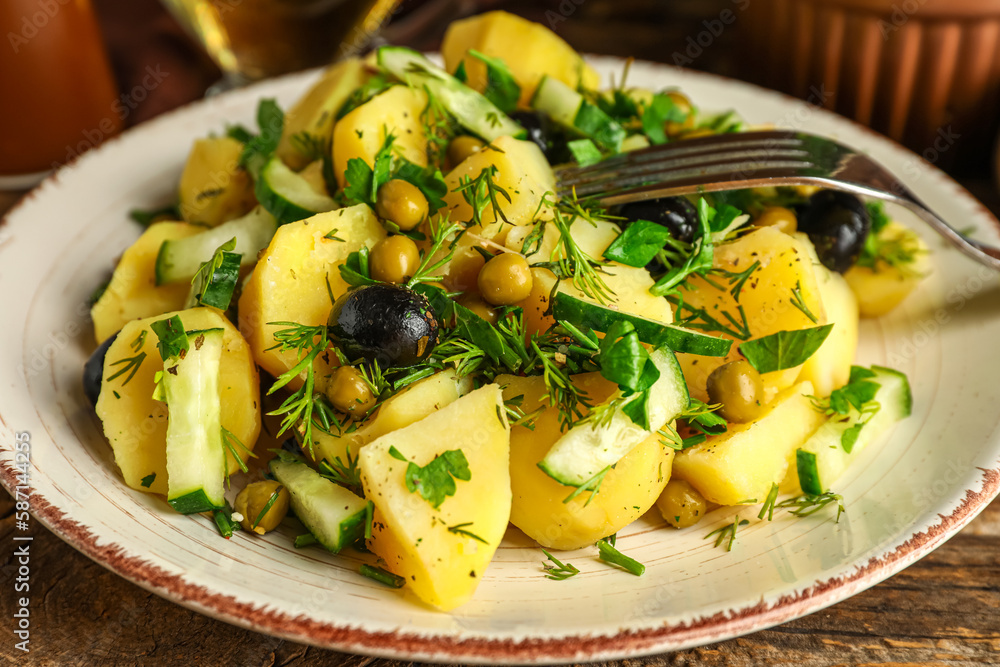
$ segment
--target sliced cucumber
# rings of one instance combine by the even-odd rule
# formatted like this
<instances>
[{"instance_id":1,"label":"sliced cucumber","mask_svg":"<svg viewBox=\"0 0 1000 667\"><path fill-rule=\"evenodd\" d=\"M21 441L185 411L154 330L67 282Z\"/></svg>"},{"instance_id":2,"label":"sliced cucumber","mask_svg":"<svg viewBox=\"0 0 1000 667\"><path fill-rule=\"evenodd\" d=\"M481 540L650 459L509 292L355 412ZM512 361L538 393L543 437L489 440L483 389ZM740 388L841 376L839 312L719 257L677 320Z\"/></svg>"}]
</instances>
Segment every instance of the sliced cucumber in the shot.
<instances>
[{"instance_id":1,"label":"sliced cucumber","mask_svg":"<svg viewBox=\"0 0 1000 667\"><path fill-rule=\"evenodd\" d=\"M532 108L545 112L556 122L591 139L601 147L614 152L620 151L622 142L626 136L626 132L617 122L596 106L585 100L583 96L558 79L545 75L541 80L531 100Z\"/></svg>"},{"instance_id":2,"label":"sliced cucumber","mask_svg":"<svg viewBox=\"0 0 1000 667\"><path fill-rule=\"evenodd\" d=\"M255 194L259 203L276 219L279 225L297 221L310 217L318 213L334 210L338 206L331 198L314 190L307 180L289 168L278 157L272 157L261 171L255 185Z\"/></svg>"},{"instance_id":3,"label":"sliced cucumber","mask_svg":"<svg viewBox=\"0 0 1000 667\"><path fill-rule=\"evenodd\" d=\"M350 491L326 479L300 459L293 460L275 458L269 463L270 470L276 479L287 488L290 494L292 507L300 520L326 549L335 553L364 535L368 502Z\"/></svg>"},{"instance_id":4,"label":"sliced cucumber","mask_svg":"<svg viewBox=\"0 0 1000 667\"><path fill-rule=\"evenodd\" d=\"M783 491L791 492L808 487L812 489L821 488L826 491L842 474L865 448L885 433L893 425L911 414L912 408L912 396L907 377L898 371L878 366L871 366L877 377L870 380L880 385L874 399L879 405L879 409L860 429L850 451L846 451L843 445L843 434L859 422L860 417L852 409L852 415L846 419L836 415L825 422L799 449L815 455L815 475L812 470L802 486L796 465L790 465L788 478L783 485Z\"/></svg>"},{"instance_id":5,"label":"sliced cucumber","mask_svg":"<svg viewBox=\"0 0 1000 667\"><path fill-rule=\"evenodd\" d=\"M245 216L224 223L197 235L180 239L164 241L161 246L155 264L155 275L156 285L188 281L195 275L202 263L209 261L217 248L231 239L236 237L236 245L233 251L242 255L241 266L248 266L255 263L259 252L266 248L278 227L275 218L259 205Z\"/></svg>"},{"instance_id":6,"label":"sliced cucumber","mask_svg":"<svg viewBox=\"0 0 1000 667\"><path fill-rule=\"evenodd\" d=\"M182 514L198 513L224 508L224 481L227 472L225 450L222 442L220 412L220 362L223 349L223 328L188 332L191 345L183 357L170 357L164 363L164 369L158 388L169 407L166 440L166 467L168 478L168 503Z\"/></svg>"},{"instance_id":7,"label":"sliced cucumber","mask_svg":"<svg viewBox=\"0 0 1000 667\"><path fill-rule=\"evenodd\" d=\"M589 424L583 424L572 427L552 447L538 466L555 480L565 485L580 486L586 483L607 467L616 463L636 446L665 424L673 419L687 407L689 400L688 389L679 365L673 353L668 350L656 350L649 354L660 373L660 377L650 389L648 409L652 431L644 430L633 422L622 409L616 409L606 427L596 428ZM617 392L609 401L618 396Z\"/></svg>"},{"instance_id":8,"label":"sliced cucumber","mask_svg":"<svg viewBox=\"0 0 1000 667\"><path fill-rule=\"evenodd\" d=\"M457 120L463 127L489 143L502 136L525 137L525 130L480 93L470 88L416 51L405 47L385 46L378 50L378 63L395 77L417 87L426 87Z\"/></svg>"},{"instance_id":9,"label":"sliced cucumber","mask_svg":"<svg viewBox=\"0 0 1000 667\"><path fill-rule=\"evenodd\" d=\"M575 297L563 292L558 292L553 302L553 315L555 319L565 321L601 332L606 332L615 321L627 321L633 324L641 341L655 347L666 347L676 352L696 354L704 356L722 357L728 354L732 341L674 325L670 325L605 307L595 302Z\"/></svg>"}]
</instances>

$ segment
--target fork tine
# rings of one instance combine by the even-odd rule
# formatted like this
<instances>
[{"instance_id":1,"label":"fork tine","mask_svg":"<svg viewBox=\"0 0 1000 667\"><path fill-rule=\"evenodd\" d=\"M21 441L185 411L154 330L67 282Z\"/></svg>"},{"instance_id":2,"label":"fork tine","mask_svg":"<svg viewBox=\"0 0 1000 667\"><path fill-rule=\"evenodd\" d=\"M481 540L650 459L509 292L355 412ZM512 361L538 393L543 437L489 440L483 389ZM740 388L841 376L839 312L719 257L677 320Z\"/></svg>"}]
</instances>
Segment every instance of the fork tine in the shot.
<instances>
[{"instance_id":1,"label":"fork tine","mask_svg":"<svg viewBox=\"0 0 1000 667\"><path fill-rule=\"evenodd\" d=\"M705 174L701 173L670 179L668 183L657 182L619 188L600 193L600 202L606 207L646 199L731 190L764 185L772 179L780 179L783 185L819 185L823 184L815 177L804 173L798 168L768 166L749 174L743 173L735 173L731 171L709 174L714 177L706 183ZM583 198L597 193L584 194L577 190L576 196ZM570 191L561 191L560 196L567 196Z\"/></svg>"},{"instance_id":2,"label":"fork tine","mask_svg":"<svg viewBox=\"0 0 1000 667\"><path fill-rule=\"evenodd\" d=\"M663 160L676 157L702 155L723 151L731 152L742 149L774 150L798 148L802 146L802 140L797 133L785 131L766 131L760 132L716 135L658 145L610 157L594 165L586 167L564 167L558 170L562 179L573 179L626 165Z\"/></svg>"},{"instance_id":3,"label":"fork tine","mask_svg":"<svg viewBox=\"0 0 1000 667\"><path fill-rule=\"evenodd\" d=\"M856 195L879 198L908 208L967 256L990 268L1000 271L1000 249L967 238L928 208L892 173L869 157L832 139L789 130L768 131L718 135L661 145L611 157L589 167L560 167L556 169L558 195L565 196L574 192L578 196L596 199L607 207L646 199L774 185L809 185L845 191Z\"/></svg>"},{"instance_id":4,"label":"fork tine","mask_svg":"<svg viewBox=\"0 0 1000 667\"><path fill-rule=\"evenodd\" d=\"M745 180L750 177L758 179L780 170L782 174L800 174L814 166L812 162L805 159L777 159L736 161L723 154L719 158L708 161L677 165L647 171L629 172L628 175L611 174L604 178L580 184L559 182L559 193L563 195L575 190L577 197L585 197L600 193L614 193L650 184L667 181L672 185L677 182L687 182L690 178L704 184L710 178L725 182L736 180Z\"/></svg>"},{"instance_id":5,"label":"fork tine","mask_svg":"<svg viewBox=\"0 0 1000 667\"><path fill-rule=\"evenodd\" d=\"M720 151L693 156L662 158L656 161L645 161L640 163L624 165L620 169L611 168L582 175L560 178L561 186L567 188L574 187L592 189L603 184L619 184L624 181L634 183L636 179L653 175L673 176L672 172L722 164L771 163L794 163L800 166L813 166L809 152L798 149L766 150L765 149Z\"/></svg>"}]
</instances>

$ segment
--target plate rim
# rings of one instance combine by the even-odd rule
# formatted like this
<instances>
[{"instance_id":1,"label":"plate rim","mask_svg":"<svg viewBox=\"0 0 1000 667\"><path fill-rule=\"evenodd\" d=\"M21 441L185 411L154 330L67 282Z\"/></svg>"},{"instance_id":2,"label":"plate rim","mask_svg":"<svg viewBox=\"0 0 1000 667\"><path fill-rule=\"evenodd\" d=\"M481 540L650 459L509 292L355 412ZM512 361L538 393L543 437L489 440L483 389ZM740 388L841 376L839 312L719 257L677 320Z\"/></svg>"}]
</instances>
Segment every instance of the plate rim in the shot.
<instances>
[{"instance_id":1,"label":"plate rim","mask_svg":"<svg viewBox=\"0 0 1000 667\"><path fill-rule=\"evenodd\" d=\"M54 534L98 564L133 583L168 600L208 616L250 630L326 648L382 657L485 663L550 664L580 660L593 661L632 657L699 646L769 628L830 606L883 581L929 553L959 531L1000 494L1000 468L979 467L978 489L969 486L953 511L897 545L892 550L853 565L855 571L819 581L769 603L764 601L671 625L640 629L623 628L612 634L593 633L547 637L503 638L465 637L397 629L390 632L372 631L346 624L329 623L268 608L266 604L249 603L184 580L184 573L172 574L139 555L131 555L117 543L100 544L100 537L39 495L31 495L31 513ZM79 163L140 132L154 131L159 124L169 124L173 117L210 102L211 98L192 101L133 127L73 159L24 195L0 220L0 231L30 202L56 186L64 173L81 168ZM880 133L824 108L816 108L871 138L919 160L921 165L980 212L998 230L1000 220L958 182L919 155ZM637 59L634 64L665 70L673 69L743 87L793 103L805 102L786 94L733 78ZM321 70L315 69L269 80L219 95L217 99L281 82L308 81ZM11 461L0 460L0 483L14 496L18 472ZM621 64L626 59L586 53L587 60Z\"/></svg>"}]
</instances>

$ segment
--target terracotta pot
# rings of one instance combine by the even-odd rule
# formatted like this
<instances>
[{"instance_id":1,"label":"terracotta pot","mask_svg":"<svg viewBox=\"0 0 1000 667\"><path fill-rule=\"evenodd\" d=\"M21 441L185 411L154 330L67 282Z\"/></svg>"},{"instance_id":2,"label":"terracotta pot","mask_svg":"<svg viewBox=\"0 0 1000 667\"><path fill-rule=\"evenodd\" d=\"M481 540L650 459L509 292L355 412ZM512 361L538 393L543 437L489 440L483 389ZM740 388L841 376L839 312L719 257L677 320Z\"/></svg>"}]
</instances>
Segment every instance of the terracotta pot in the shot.
<instances>
[{"instance_id":1,"label":"terracotta pot","mask_svg":"<svg viewBox=\"0 0 1000 667\"><path fill-rule=\"evenodd\" d=\"M903 143L941 167L984 168L997 127L1000 92L1000 0L751 0L742 23L748 48L746 78L811 101L859 121Z\"/></svg>"}]
</instances>

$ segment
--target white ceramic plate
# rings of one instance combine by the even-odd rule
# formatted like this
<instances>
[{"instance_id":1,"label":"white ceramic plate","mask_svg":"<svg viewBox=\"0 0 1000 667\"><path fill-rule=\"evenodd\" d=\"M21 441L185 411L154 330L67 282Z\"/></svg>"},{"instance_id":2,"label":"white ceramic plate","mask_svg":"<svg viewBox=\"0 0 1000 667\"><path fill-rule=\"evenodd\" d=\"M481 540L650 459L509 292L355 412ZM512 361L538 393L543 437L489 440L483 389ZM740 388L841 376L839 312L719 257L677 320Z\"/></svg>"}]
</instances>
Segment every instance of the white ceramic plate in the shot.
<instances>
[{"instance_id":1,"label":"white ceramic plate","mask_svg":"<svg viewBox=\"0 0 1000 667\"><path fill-rule=\"evenodd\" d=\"M704 534L732 520L733 510L718 510L692 529L677 533L648 516L620 533L619 548L648 566L641 579L601 564L587 550L567 556L583 573L562 583L543 578L541 551L512 529L472 601L451 615L434 612L357 574L357 562L313 549L293 550L289 532L222 540L209 520L172 513L161 499L130 490L120 480L107 445L80 389L81 367L93 346L86 300L117 257L141 232L126 216L129 209L167 201L175 187L192 140L235 122L252 124L257 98L273 95L286 109L316 76L307 74L269 82L192 105L154 120L88 154L34 191L0 226L0 296L6 325L0 328L0 469L8 490L15 485L13 445L16 432L30 432L32 513L74 547L133 582L192 609L254 630L345 651L417 659L474 662L563 662L633 656L709 643L780 623L839 601L886 578L933 549L967 523L1000 489L1000 364L995 351L1000 332L998 277L947 249L911 216L892 211L923 234L935 252L933 275L891 317L863 323L860 361L885 363L908 373L914 389L915 414L896 428L884 446L871 448L835 487L846 497L847 513L836 525L829 514L799 520L783 513L771 523L757 521L751 508L732 553L712 546ZM771 122L831 136L867 151L903 178L908 186L957 227L975 226L980 239L1000 241L997 221L953 181L911 153L839 117L749 85L661 66L635 63L629 82L647 87L681 86L704 108L737 108L753 123ZM596 57L594 63L606 77L621 70L621 61Z\"/></svg>"}]
</instances>

